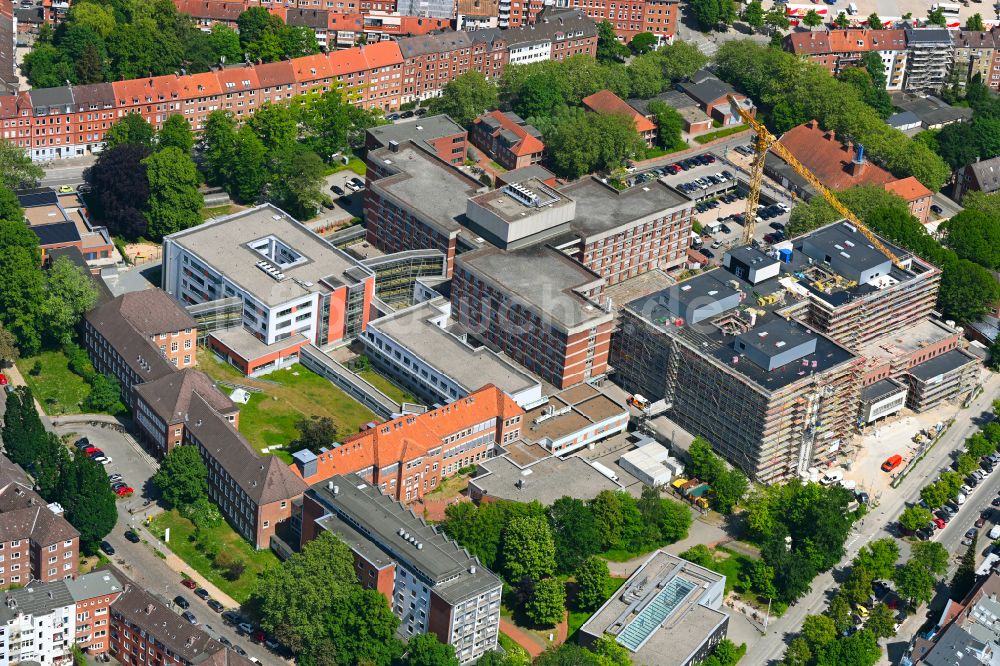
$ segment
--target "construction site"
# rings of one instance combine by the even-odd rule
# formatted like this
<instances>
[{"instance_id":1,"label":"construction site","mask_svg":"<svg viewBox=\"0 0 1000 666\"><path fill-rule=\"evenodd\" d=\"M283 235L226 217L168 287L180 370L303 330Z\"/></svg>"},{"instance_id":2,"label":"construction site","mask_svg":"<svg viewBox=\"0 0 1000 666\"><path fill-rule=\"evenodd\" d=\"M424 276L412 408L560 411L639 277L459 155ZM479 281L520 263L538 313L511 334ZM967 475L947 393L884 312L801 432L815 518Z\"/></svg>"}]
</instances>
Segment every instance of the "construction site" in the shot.
<instances>
[{"instance_id":1,"label":"construction site","mask_svg":"<svg viewBox=\"0 0 1000 666\"><path fill-rule=\"evenodd\" d=\"M862 388L881 379L865 372L870 366L860 347L883 335L907 330L931 317L940 271L899 249L884 253L853 224L840 221L764 250L750 246L737 247L725 254L723 266L626 305L611 353L617 380L624 388L652 400L665 399L672 419L692 433L706 437L718 452L758 482L769 483L795 478L810 478L810 468L833 464L838 455L849 455L858 425ZM964 385L959 381L936 398L952 399Z\"/></svg>"}]
</instances>

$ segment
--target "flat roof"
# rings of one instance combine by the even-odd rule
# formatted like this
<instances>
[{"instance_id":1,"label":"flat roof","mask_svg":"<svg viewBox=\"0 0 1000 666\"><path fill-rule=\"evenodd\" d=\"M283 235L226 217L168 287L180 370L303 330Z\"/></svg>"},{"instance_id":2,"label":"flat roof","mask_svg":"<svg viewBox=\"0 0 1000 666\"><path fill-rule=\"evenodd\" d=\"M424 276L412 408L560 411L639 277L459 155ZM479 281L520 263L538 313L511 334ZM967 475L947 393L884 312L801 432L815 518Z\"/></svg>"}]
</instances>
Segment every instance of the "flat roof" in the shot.
<instances>
[{"instance_id":1,"label":"flat roof","mask_svg":"<svg viewBox=\"0 0 1000 666\"><path fill-rule=\"evenodd\" d=\"M406 208L416 211L424 221L437 227L447 235L457 233L462 227L465 217L468 198L476 194L482 185L408 142L400 145L397 151L384 148L369 154L369 159L384 163L391 168L400 172L371 182L370 186L372 190L384 192L402 202Z\"/></svg>"},{"instance_id":2,"label":"flat roof","mask_svg":"<svg viewBox=\"0 0 1000 666\"><path fill-rule=\"evenodd\" d=\"M957 335L957 331L934 319L928 318L876 339L859 349L859 354L867 358L878 359L887 359L902 355L909 354L937 343L950 337Z\"/></svg>"},{"instance_id":3,"label":"flat roof","mask_svg":"<svg viewBox=\"0 0 1000 666\"><path fill-rule=\"evenodd\" d=\"M266 204L251 209L211 220L199 226L170 235L166 238L197 257L267 305L278 305L311 293L328 291L345 283L356 282L346 273L353 268L368 272L361 264L342 251L334 247L286 213L271 204ZM286 278L278 282L255 264L266 258L247 244L273 236L303 257L304 261L281 270Z\"/></svg>"},{"instance_id":4,"label":"flat roof","mask_svg":"<svg viewBox=\"0 0 1000 666\"><path fill-rule=\"evenodd\" d=\"M442 315L435 302L444 298L422 303L369 322L368 326L380 331L460 384L471 392L491 383L510 395L539 384L538 380L518 369L515 365L485 347L473 348L450 331L441 327L428 320Z\"/></svg>"},{"instance_id":5,"label":"flat roof","mask_svg":"<svg viewBox=\"0 0 1000 666\"><path fill-rule=\"evenodd\" d=\"M211 337L216 339L245 360L250 361L257 359L265 355L280 351L309 341L307 337L299 333L269 345L259 339L246 329L241 326L237 326L210 332Z\"/></svg>"},{"instance_id":6,"label":"flat roof","mask_svg":"<svg viewBox=\"0 0 1000 666\"><path fill-rule=\"evenodd\" d=\"M568 329L609 320L612 315L579 294L576 290L586 290L604 282L603 278L561 252L545 246L533 246L507 252L494 247L485 247L459 255L455 261L488 278L521 301L531 305Z\"/></svg>"},{"instance_id":7,"label":"flat roof","mask_svg":"<svg viewBox=\"0 0 1000 666\"><path fill-rule=\"evenodd\" d=\"M466 130L444 114L440 114L432 116L425 116L412 122L400 123L392 123L371 128L367 131L383 146L387 146L390 141L396 141L400 143L407 141L428 141L458 134L465 134Z\"/></svg>"},{"instance_id":8,"label":"flat roof","mask_svg":"<svg viewBox=\"0 0 1000 666\"><path fill-rule=\"evenodd\" d=\"M344 525L348 528L352 541L359 538L369 540L390 558L401 563L427 580L439 596L452 603L461 601L474 594L480 594L501 586L499 578L456 543L415 515L411 510L387 496L381 494L377 487L356 475L336 475L328 481L312 486L307 492L319 500L321 504L345 515L368 534L357 534L358 527L342 520L329 524L339 531ZM336 494L330 489L331 485L337 489Z\"/></svg>"},{"instance_id":9,"label":"flat roof","mask_svg":"<svg viewBox=\"0 0 1000 666\"><path fill-rule=\"evenodd\" d=\"M524 442L532 443L547 439L555 441L578 432L590 426L618 415L627 415L628 411L626 406L618 403L597 388L589 384L582 383L563 390L549 397L545 403L536 406L524 414L521 437Z\"/></svg>"},{"instance_id":10,"label":"flat roof","mask_svg":"<svg viewBox=\"0 0 1000 666\"><path fill-rule=\"evenodd\" d=\"M82 238L75 224L70 221L61 221L56 223L35 225L29 227L38 237L41 246L81 242Z\"/></svg>"},{"instance_id":11,"label":"flat roof","mask_svg":"<svg viewBox=\"0 0 1000 666\"><path fill-rule=\"evenodd\" d=\"M844 260L857 270L862 271L874 268L889 261L889 257L870 243L861 233L845 222L825 226L803 236L802 241L808 240L810 244L822 249L832 256L837 256Z\"/></svg>"},{"instance_id":12,"label":"flat roof","mask_svg":"<svg viewBox=\"0 0 1000 666\"><path fill-rule=\"evenodd\" d=\"M469 482L491 498L524 502L537 501L547 506L564 496L586 499L591 499L603 490L620 491L620 486L599 472L578 455L561 459L555 456L549 456L523 467L519 466L508 455L481 461L478 465L481 472ZM522 487L517 486L518 482L522 482Z\"/></svg>"},{"instance_id":13,"label":"flat roof","mask_svg":"<svg viewBox=\"0 0 1000 666\"><path fill-rule=\"evenodd\" d=\"M727 614L702 603L706 591L704 587L724 582L724 576L659 550L637 569L625 584L582 626L581 631L597 637L607 634L628 649L634 663L670 666L685 664L695 651L714 634L717 627L728 619ZM676 596L659 604L660 596L676 587ZM650 611L659 611L663 617L648 618Z\"/></svg>"},{"instance_id":14,"label":"flat roof","mask_svg":"<svg viewBox=\"0 0 1000 666\"><path fill-rule=\"evenodd\" d=\"M900 392L905 392L906 388L889 379L883 379L861 389L861 402L874 402Z\"/></svg>"},{"instance_id":15,"label":"flat roof","mask_svg":"<svg viewBox=\"0 0 1000 666\"><path fill-rule=\"evenodd\" d=\"M562 208L573 205L573 201L561 192L550 187L537 178L532 177L519 181L515 184L526 192L537 198L537 205L529 205L517 198L504 187L474 196L472 200L479 205L495 214L507 223L517 222L523 218L541 211L556 208Z\"/></svg>"},{"instance_id":16,"label":"flat roof","mask_svg":"<svg viewBox=\"0 0 1000 666\"><path fill-rule=\"evenodd\" d=\"M24 216L29 226L36 226L64 222L69 220L63 210L55 203L24 208Z\"/></svg>"},{"instance_id":17,"label":"flat roof","mask_svg":"<svg viewBox=\"0 0 1000 666\"><path fill-rule=\"evenodd\" d=\"M640 184L620 191L602 182L595 176L587 176L559 190L576 200L577 205L575 218L571 223L571 228L588 237L596 236L614 231L628 224L661 214L666 211L693 206L693 202L658 180Z\"/></svg>"},{"instance_id":18,"label":"flat roof","mask_svg":"<svg viewBox=\"0 0 1000 666\"><path fill-rule=\"evenodd\" d=\"M913 366L907 370L908 374L922 381L926 382L939 376L956 370L972 363L977 363L978 359L958 349L953 349L920 364Z\"/></svg>"}]
</instances>

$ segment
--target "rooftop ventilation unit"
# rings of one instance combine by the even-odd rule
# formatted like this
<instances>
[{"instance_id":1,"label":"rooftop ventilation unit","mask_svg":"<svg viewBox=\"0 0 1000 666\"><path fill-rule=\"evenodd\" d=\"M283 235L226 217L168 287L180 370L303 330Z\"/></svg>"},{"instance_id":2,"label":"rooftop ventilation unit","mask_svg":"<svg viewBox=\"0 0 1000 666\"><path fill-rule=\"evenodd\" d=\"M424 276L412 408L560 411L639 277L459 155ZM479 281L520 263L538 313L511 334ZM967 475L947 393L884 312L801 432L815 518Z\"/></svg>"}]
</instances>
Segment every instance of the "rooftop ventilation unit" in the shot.
<instances>
[{"instance_id":1,"label":"rooftop ventilation unit","mask_svg":"<svg viewBox=\"0 0 1000 666\"><path fill-rule=\"evenodd\" d=\"M504 192L516 200L528 207L537 207L539 204L539 197L529 189L519 183L511 183L503 188Z\"/></svg>"}]
</instances>

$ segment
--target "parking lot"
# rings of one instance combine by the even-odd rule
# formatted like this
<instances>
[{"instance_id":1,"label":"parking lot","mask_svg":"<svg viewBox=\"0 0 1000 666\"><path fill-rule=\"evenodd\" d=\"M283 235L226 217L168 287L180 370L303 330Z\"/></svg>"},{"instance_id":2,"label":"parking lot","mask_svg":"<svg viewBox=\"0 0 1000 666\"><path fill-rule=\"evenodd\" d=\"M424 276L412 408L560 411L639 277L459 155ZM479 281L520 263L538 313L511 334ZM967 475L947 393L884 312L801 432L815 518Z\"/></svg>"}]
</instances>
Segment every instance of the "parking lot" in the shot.
<instances>
[{"instance_id":1,"label":"parking lot","mask_svg":"<svg viewBox=\"0 0 1000 666\"><path fill-rule=\"evenodd\" d=\"M102 450L112 461L104 467L109 475L120 474L124 483L134 489L134 495L119 500L119 514L127 514L130 509L134 512L139 512L148 501L157 498L158 493L149 481L157 469L151 457L129 436L109 427L85 424L67 424L54 427L56 432L62 435L73 433L75 437L68 443L75 452L74 442L82 437L86 437L92 446Z\"/></svg>"}]
</instances>

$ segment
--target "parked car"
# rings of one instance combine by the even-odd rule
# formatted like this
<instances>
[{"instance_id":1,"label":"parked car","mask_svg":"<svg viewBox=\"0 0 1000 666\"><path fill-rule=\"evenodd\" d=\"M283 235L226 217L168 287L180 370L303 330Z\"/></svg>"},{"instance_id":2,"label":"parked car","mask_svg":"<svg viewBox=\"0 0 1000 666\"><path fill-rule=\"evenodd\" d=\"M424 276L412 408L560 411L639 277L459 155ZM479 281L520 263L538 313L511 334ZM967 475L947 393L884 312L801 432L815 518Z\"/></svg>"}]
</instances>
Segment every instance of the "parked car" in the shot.
<instances>
[{"instance_id":1,"label":"parked car","mask_svg":"<svg viewBox=\"0 0 1000 666\"><path fill-rule=\"evenodd\" d=\"M919 540L925 541L929 539L933 534L933 530L927 527L916 530L915 534Z\"/></svg>"},{"instance_id":2,"label":"parked car","mask_svg":"<svg viewBox=\"0 0 1000 666\"><path fill-rule=\"evenodd\" d=\"M255 630L252 624L248 622L241 622L237 627L238 632L241 634L245 634L249 635Z\"/></svg>"},{"instance_id":3,"label":"parked car","mask_svg":"<svg viewBox=\"0 0 1000 666\"><path fill-rule=\"evenodd\" d=\"M935 513L935 516L946 524L951 521L951 514L941 509Z\"/></svg>"},{"instance_id":4,"label":"parked car","mask_svg":"<svg viewBox=\"0 0 1000 666\"><path fill-rule=\"evenodd\" d=\"M183 578L181 582L182 585L187 588L193 590L197 587L197 583L193 579L189 578Z\"/></svg>"},{"instance_id":5,"label":"parked car","mask_svg":"<svg viewBox=\"0 0 1000 666\"><path fill-rule=\"evenodd\" d=\"M222 613L221 616L225 623L229 625L235 626L244 621L241 615L237 611L233 610L227 610Z\"/></svg>"},{"instance_id":6,"label":"parked car","mask_svg":"<svg viewBox=\"0 0 1000 666\"><path fill-rule=\"evenodd\" d=\"M200 587L194 590L194 594L200 598L207 601L210 597L209 592L205 589Z\"/></svg>"},{"instance_id":7,"label":"parked car","mask_svg":"<svg viewBox=\"0 0 1000 666\"><path fill-rule=\"evenodd\" d=\"M124 486L115 489L114 492L120 497L125 497L130 496L134 493L134 489L128 486Z\"/></svg>"},{"instance_id":8,"label":"parked car","mask_svg":"<svg viewBox=\"0 0 1000 666\"><path fill-rule=\"evenodd\" d=\"M947 525L946 521L939 517L935 517L932 522L937 529L942 529Z\"/></svg>"},{"instance_id":9,"label":"parked car","mask_svg":"<svg viewBox=\"0 0 1000 666\"><path fill-rule=\"evenodd\" d=\"M176 605L183 610L190 608L190 603L187 599L180 595L178 595L173 600Z\"/></svg>"},{"instance_id":10,"label":"parked car","mask_svg":"<svg viewBox=\"0 0 1000 666\"><path fill-rule=\"evenodd\" d=\"M882 471L886 472L890 472L897 468L902 462L902 458L899 454L888 457L881 467Z\"/></svg>"},{"instance_id":11,"label":"parked car","mask_svg":"<svg viewBox=\"0 0 1000 666\"><path fill-rule=\"evenodd\" d=\"M943 212L942 208L936 204L932 204L930 207L931 211L935 213L936 214L941 215Z\"/></svg>"},{"instance_id":12,"label":"parked car","mask_svg":"<svg viewBox=\"0 0 1000 666\"><path fill-rule=\"evenodd\" d=\"M110 543L106 541L102 541L100 545L100 549L107 555L112 557L115 553L115 549Z\"/></svg>"},{"instance_id":13,"label":"parked car","mask_svg":"<svg viewBox=\"0 0 1000 666\"><path fill-rule=\"evenodd\" d=\"M197 626L198 622L195 615L190 611L184 611L181 616L187 621L193 625Z\"/></svg>"},{"instance_id":14,"label":"parked car","mask_svg":"<svg viewBox=\"0 0 1000 666\"><path fill-rule=\"evenodd\" d=\"M130 542L134 543L138 543L142 540L137 533L130 529L124 533L124 537Z\"/></svg>"},{"instance_id":15,"label":"parked car","mask_svg":"<svg viewBox=\"0 0 1000 666\"><path fill-rule=\"evenodd\" d=\"M428 109L424 108L419 108L414 111L414 112L416 116L422 116L426 115Z\"/></svg>"},{"instance_id":16,"label":"parked car","mask_svg":"<svg viewBox=\"0 0 1000 666\"><path fill-rule=\"evenodd\" d=\"M214 599L208 599L206 603L214 612L221 613L225 609L222 603Z\"/></svg>"},{"instance_id":17,"label":"parked car","mask_svg":"<svg viewBox=\"0 0 1000 666\"><path fill-rule=\"evenodd\" d=\"M362 188L357 185L351 181L346 181L345 186L353 192L359 192Z\"/></svg>"},{"instance_id":18,"label":"parked car","mask_svg":"<svg viewBox=\"0 0 1000 666\"><path fill-rule=\"evenodd\" d=\"M341 196L345 194L345 190L339 186L337 185L332 185L330 189L331 189L331 191L339 196Z\"/></svg>"},{"instance_id":19,"label":"parked car","mask_svg":"<svg viewBox=\"0 0 1000 666\"><path fill-rule=\"evenodd\" d=\"M970 545L978 532L977 528L973 527L966 532L962 542L963 545Z\"/></svg>"},{"instance_id":20,"label":"parked car","mask_svg":"<svg viewBox=\"0 0 1000 666\"><path fill-rule=\"evenodd\" d=\"M411 118L415 115L414 111L410 110L401 113L400 116L402 118Z\"/></svg>"},{"instance_id":21,"label":"parked car","mask_svg":"<svg viewBox=\"0 0 1000 666\"><path fill-rule=\"evenodd\" d=\"M987 520L987 514L984 513L978 517L974 524L976 528L983 528Z\"/></svg>"}]
</instances>

